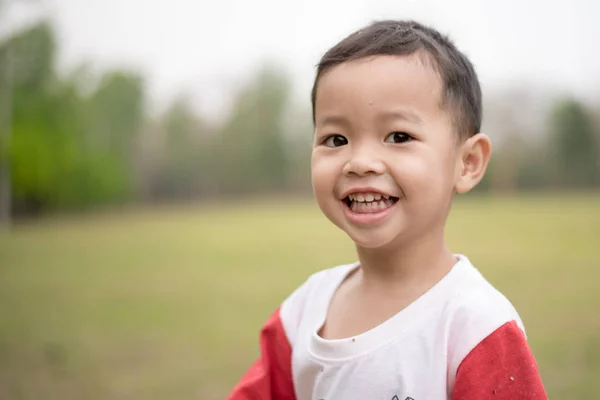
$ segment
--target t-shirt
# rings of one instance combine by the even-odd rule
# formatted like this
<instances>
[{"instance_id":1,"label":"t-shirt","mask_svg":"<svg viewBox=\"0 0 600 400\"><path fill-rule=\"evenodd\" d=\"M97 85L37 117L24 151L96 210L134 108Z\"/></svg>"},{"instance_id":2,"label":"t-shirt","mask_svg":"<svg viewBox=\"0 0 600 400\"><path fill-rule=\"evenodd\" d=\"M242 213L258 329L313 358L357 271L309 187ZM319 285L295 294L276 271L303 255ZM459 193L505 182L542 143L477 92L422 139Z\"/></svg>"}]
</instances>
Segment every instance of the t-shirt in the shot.
<instances>
[{"instance_id":1,"label":"t-shirt","mask_svg":"<svg viewBox=\"0 0 600 400\"><path fill-rule=\"evenodd\" d=\"M489 283L464 255L458 254L458 261L447 275L427 292L396 314L376 327L359 335L337 340L326 340L317 335L325 320L331 298L346 276L359 266L358 262L327 269L314 274L290 295L270 317L261 331L261 356L240 380L227 399L327 400L358 399L378 400L495 399L528 400L547 399L535 359L528 345L523 323L510 301Z\"/></svg>"}]
</instances>

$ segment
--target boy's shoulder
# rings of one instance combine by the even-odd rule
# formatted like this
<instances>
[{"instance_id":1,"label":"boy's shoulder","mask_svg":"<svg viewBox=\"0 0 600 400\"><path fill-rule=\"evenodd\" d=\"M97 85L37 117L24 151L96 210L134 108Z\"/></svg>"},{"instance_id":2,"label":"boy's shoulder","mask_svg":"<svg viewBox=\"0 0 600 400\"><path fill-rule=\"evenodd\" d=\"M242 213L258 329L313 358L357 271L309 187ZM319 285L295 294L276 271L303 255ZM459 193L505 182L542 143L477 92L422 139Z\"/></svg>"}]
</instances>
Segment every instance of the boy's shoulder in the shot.
<instances>
[{"instance_id":1,"label":"boy's shoulder","mask_svg":"<svg viewBox=\"0 0 600 400\"><path fill-rule=\"evenodd\" d=\"M310 274L305 280L295 291L296 292L303 291L310 292L322 287L325 286L337 285L347 276L350 271L358 267L360 263L356 262L342 264L338 264L334 266L318 270Z\"/></svg>"},{"instance_id":2,"label":"boy's shoulder","mask_svg":"<svg viewBox=\"0 0 600 400\"><path fill-rule=\"evenodd\" d=\"M461 256L460 273L451 294L447 299L441 319L443 319L446 327L444 334L448 347L451 351L448 361L450 371L456 371L464 359L478 346L486 339L500 335L521 335L526 340L525 328L518 312L510 300L498 289L489 282L484 276L465 256Z\"/></svg>"},{"instance_id":3,"label":"boy's shoulder","mask_svg":"<svg viewBox=\"0 0 600 400\"><path fill-rule=\"evenodd\" d=\"M460 260L457 265L460 269L450 296L448 296L448 305L447 312L457 326L471 327L479 327L488 324L494 326L502 321L515 321L524 332L523 324L516 309L510 300L499 290L487 280L484 276L470 261L466 256L460 255Z\"/></svg>"},{"instance_id":4,"label":"boy's shoulder","mask_svg":"<svg viewBox=\"0 0 600 400\"><path fill-rule=\"evenodd\" d=\"M316 293L321 300L326 300L337 288L349 273L351 271L359 266L358 261L350 263L340 264L313 272L284 300L282 307L291 306L294 304L305 303L307 298L314 298Z\"/></svg>"},{"instance_id":5,"label":"boy's shoulder","mask_svg":"<svg viewBox=\"0 0 600 400\"><path fill-rule=\"evenodd\" d=\"M307 308L310 308L312 313L326 310L329 300L338 286L351 270L358 267L358 262L341 264L313 272L282 302L279 313L289 340L293 343L295 339L297 329L304 315Z\"/></svg>"}]
</instances>

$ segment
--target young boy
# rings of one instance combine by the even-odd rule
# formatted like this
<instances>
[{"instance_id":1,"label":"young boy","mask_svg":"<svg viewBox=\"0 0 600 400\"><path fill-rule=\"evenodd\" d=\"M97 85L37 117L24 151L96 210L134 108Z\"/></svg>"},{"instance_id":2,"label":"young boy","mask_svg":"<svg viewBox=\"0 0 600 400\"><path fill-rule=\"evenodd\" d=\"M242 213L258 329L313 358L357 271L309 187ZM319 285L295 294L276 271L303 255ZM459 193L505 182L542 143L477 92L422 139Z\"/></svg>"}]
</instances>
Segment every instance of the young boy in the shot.
<instances>
[{"instance_id":1,"label":"young boy","mask_svg":"<svg viewBox=\"0 0 600 400\"><path fill-rule=\"evenodd\" d=\"M379 21L357 31L329 50L319 63L312 94L313 117L315 128L312 161L312 178L315 197L322 212L355 242L359 261L315 273L282 303L267 321L261 333L261 356L236 386L227 399L371 400L500 399L520 400L547 399L536 362L526 340L523 324L512 304L483 277L464 255L450 253L444 242L444 228L454 195L468 192L483 178L491 153L490 139L480 132L482 110L480 85L472 64L444 35L413 21Z\"/></svg>"}]
</instances>

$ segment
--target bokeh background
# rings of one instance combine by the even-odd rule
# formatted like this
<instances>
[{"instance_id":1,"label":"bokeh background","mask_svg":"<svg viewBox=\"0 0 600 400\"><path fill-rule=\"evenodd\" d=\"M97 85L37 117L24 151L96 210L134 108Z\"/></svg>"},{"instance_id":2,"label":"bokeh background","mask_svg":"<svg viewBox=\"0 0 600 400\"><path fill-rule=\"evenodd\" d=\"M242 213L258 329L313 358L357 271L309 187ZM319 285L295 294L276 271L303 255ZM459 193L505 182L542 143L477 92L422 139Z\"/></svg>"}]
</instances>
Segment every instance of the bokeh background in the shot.
<instances>
[{"instance_id":1,"label":"bokeh background","mask_svg":"<svg viewBox=\"0 0 600 400\"><path fill-rule=\"evenodd\" d=\"M600 391L600 55L598 51L600 3L588 0L566 2L469 0L190 1L176 0L0 0L0 365L0 399L223 399L258 354L258 331L268 316L312 272L356 259L351 242L321 215L312 200L309 169L311 134L309 95L316 63L325 50L359 26L381 18L413 18L446 32L476 65L485 95L484 126L495 146L488 175L475 192L457 198L446 235L453 251L467 254L495 286L505 293L521 313L550 398L599 399Z\"/></svg>"}]
</instances>

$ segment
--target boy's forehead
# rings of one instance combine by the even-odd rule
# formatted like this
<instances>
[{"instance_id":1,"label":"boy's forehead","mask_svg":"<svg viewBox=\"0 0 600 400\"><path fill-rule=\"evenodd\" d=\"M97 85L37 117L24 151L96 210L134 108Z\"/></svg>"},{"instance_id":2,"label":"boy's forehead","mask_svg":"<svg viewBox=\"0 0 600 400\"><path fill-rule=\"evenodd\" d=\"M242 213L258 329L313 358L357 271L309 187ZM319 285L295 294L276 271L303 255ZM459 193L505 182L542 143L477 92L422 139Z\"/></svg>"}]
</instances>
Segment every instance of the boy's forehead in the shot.
<instances>
[{"instance_id":1,"label":"boy's forehead","mask_svg":"<svg viewBox=\"0 0 600 400\"><path fill-rule=\"evenodd\" d=\"M317 117L324 112L328 114L333 111L342 112L347 108L366 107L374 109L382 109L382 112L390 112L390 109L407 108L415 109L426 114L440 110L442 87L441 79L432 67L423 62L420 57L410 56L379 56L364 59L355 60L336 65L322 75L317 87L315 110Z\"/></svg>"}]
</instances>

